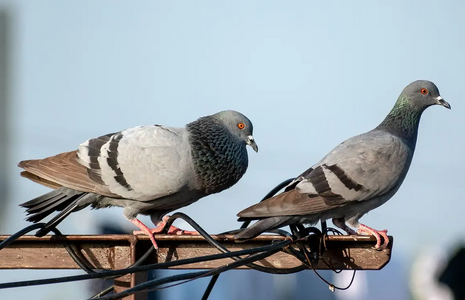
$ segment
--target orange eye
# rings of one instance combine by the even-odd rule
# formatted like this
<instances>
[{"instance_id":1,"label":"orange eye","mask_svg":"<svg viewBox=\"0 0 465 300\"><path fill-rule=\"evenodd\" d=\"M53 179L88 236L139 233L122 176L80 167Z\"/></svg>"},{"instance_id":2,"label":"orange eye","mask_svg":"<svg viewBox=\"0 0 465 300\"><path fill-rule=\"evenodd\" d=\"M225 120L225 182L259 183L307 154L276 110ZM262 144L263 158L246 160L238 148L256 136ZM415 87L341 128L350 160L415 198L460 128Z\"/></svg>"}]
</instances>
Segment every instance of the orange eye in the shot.
<instances>
[{"instance_id":1,"label":"orange eye","mask_svg":"<svg viewBox=\"0 0 465 300\"><path fill-rule=\"evenodd\" d=\"M240 129L244 129L245 128L245 124L243 123L238 123L237 127Z\"/></svg>"},{"instance_id":2,"label":"orange eye","mask_svg":"<svg viewBox=\"0 0 465 300\"><path fill-rule=\"evenodd\" d=\"M428 90L426 88L422 88L420 92L422 93L420 94L427 95L428 94Z\"/></svg>"}]
</instances>

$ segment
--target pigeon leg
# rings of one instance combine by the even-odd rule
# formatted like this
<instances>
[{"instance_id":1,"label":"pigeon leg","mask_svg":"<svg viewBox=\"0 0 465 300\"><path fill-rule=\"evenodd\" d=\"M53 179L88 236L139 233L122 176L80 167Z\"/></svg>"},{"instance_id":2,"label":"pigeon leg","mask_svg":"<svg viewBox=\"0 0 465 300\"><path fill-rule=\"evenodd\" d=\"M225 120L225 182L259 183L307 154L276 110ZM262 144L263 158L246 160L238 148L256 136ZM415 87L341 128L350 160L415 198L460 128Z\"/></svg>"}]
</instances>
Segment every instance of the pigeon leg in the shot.
<instances>
[{"instance_id":1,"label":"pigeon leg","mask_svg":"<svg viewBox=\"0 0 465 300\"><path fill-rule=\"evenodd\" d=\"M136 218L132 219L127 219L139 228L141 229L141 231L137 231L137 234L144 234L148 235L156 251L157 249L158 251L158 246L152 233L150 228L149 228L139 220ZM134 231L133 234L136 234L136 231Z\"/></svg>"},{"instance_id":2,"label":"pigeon leg","mask_svg":"<svg viewBox=\"0 0 465 300\"><path fill-rule=\"evenodd\" d=\"M170 226L168 230L167 234L176 235L198 235L200 234L196 231L189 231L178 228L174 226ZM147 228L148 232L153 236L153 234L161 233L165 227L167 222L169 218L169 216L164 216L162 220L162 221L159 222L155 228ZM138 231L133 231L133 234L136 235L143 234L147 234L146 231L132 221L130 220L132 222L142 230Z\"/></svg>"},{"instance_id":3,"label":"pigeon leg","mask_svg":"<svg viewBox=\"0 0 465 300\"><path fill-rule=\"evenodd\" d=\"M357 234L353 229L346 225L345 220L344 218L333 218L332 221L334 225L343 230L349 235L355 235Z\"/></svg>"},{"instance_id":4,"label":"pigeon leg","mask_svg":"<svg viewBox=\"0 0 465 300\"><path fill-rule=\"evenodd\" d=\"M386 229L384 230L379 231L369 227L361 223L358 229L357 234L361 234L365 233L370 234L376 237L377 242L375 246L376 249L382 249L386 248L389 242ZM383 238L383 243L381 246L381 235Z\"/></svg>"}]
</instances>

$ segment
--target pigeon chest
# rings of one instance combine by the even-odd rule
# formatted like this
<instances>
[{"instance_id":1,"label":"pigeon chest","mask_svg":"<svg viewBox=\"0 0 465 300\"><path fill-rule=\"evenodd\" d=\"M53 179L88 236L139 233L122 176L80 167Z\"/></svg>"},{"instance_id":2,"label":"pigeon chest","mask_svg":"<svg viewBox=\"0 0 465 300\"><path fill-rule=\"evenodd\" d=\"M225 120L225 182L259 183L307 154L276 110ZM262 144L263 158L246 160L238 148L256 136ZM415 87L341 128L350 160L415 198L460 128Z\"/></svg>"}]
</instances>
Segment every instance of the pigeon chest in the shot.
<instances>
[{"instance_id":1,"label":"pigeon chest","mask_svg":"<svg viewBox=\"0 0 465 300\"><path fill-rule=\"evenodd\" d=\"M227 145L217 143L216 145L204 146L192 152L197 180L199 184L206 194L217 193L234 185L243 175L247 171L248 161L247 151L244 144L238 143L231 143Z\"/></svg>"}]
</instances>

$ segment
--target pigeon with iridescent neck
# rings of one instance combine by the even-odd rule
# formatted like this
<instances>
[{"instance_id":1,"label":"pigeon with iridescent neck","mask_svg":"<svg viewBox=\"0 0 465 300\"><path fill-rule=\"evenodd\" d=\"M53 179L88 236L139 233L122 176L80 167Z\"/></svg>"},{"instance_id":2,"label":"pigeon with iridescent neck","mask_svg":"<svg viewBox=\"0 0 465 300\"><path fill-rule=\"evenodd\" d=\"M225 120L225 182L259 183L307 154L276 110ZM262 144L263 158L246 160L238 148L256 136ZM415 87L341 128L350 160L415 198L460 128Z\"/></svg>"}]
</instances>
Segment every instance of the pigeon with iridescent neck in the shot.
<instances>
[{"instance_id":1,"label":"pigeon with iridescent neck","mask_svg":"<svg viewBox=\"0 0 465 300\"><path fill-rule=\"evenodd\" d=\"M387 230L376 230L358 222L360 218L369 211L378 207L391 198L397 191L405 178L413 158L421 114L431 105L439 105L450 109L450 105L441 97L435 84L429 81L414 81L403 90L393 108L381 124L371 131L351 138L340 144L326 155L323 159L300 175L288 185L284 192L239 212L240 220L260 220L234 237L239 240L249 239L266 231L293 224L314 224L321 220L332 219L333 223L350 234L357 234L352 228L357 229L357 233L374 235L377 240L375 248L385 248L388 243ZM381 245L381 236L384 240Z\"/></svg>"},{"instance_id":2,"label":"pigeon with iridescent neck","mask_svg":"<svg viewBox=\"0 0 465 300\"><path fill-rule=\"evenodd\" d=\"M245 173L249 163L246 144L259 151L252 135L253 126L250 120L241 113L229 110L200 118L183 128L177 128L155 125L135 127L89 140L80 145L78 150L64 153L43 159L22 161L18 165L25 170L21 175L43 185L51 187L55 190L22 204L27 209L28 221L38 222L56 210L60 212L35 234L42 237L71 213L85 207L100 208L115 206L124 207L124 216L149 236L155 248L158 248L152 233L159 233L166 223L165 214L190 204L208 195L220 192L234 185ZM150 229L136 218L140 214L149 215L158 228ZM179 232L178 228L171 227L169 233Z\"/></svg>"}]
</instances>

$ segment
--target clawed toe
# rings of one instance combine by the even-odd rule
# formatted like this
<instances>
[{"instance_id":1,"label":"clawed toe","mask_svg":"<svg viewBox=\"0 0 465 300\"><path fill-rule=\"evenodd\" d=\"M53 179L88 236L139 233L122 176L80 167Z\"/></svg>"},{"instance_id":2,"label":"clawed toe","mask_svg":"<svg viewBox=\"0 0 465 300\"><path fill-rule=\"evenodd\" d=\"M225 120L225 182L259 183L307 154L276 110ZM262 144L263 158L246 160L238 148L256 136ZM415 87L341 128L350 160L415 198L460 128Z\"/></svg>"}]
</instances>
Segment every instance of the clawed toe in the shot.
<instances>
[{"instance_id":1,"label":"clawed toe","mask_svg":"<svg viewBox=\"0 0 465 300\"><path fill-rule=\"evenodd\" d=\"M375 245L375 249L380 250L385 249L389 243L389 239L387 235L388 230L376 230L365 225L361 224L360 225L357 234L367 234L372 235L375 237L377 241ZM381 236L383 240L383 241L382 245L381 243Z\"/></svg>"}]
</instances>

